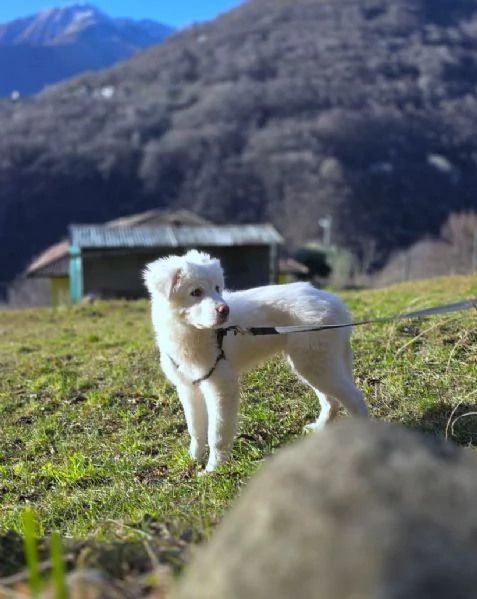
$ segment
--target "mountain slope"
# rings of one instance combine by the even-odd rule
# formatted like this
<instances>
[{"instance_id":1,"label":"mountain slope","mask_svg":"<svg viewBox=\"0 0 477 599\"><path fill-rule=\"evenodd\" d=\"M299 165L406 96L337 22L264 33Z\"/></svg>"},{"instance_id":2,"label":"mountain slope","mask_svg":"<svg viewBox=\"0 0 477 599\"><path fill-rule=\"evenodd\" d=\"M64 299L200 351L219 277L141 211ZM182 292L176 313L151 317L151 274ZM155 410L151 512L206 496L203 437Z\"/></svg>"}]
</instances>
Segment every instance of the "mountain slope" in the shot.
<instances>
[{"instance_id":1,"label":"mountain slope","mask_svg":"<svg viewBox=\"0 0 477 599\"><path fill-rule=\"evenodd\" d=\"M14 276L32 255L63 235L69 222L97 222L151 208L186 207L218 222L271 220L292 243L320 235L317 219L333 216L332 240L354 250L364 267L379 264L395 249L409 245L424 235L436 233L451 212L476 208L477 170L477 0L382 0L251 0L213 22L190 28L106 71L77 77L22 103L0 105L0 245L8 250L0 256L0 280Z\"/></svg>"},{"instance_id":2,"label":"mountain slope","mask_svg":"<svg viewBox=\"0 0 477 599\"><path fill-rule=\"evenodd\" d=\"M122 59L129 57L137 51L162 41L174 31L167 26L147 20L135 21L128 19L112 19L93 6L82 4L47 10L35 15L0 25L0 95L8 95L15 90L23 94L36 93L45 86L68 78L88 70L97 70L108 67Z\"/></svg>"}]
</instances>

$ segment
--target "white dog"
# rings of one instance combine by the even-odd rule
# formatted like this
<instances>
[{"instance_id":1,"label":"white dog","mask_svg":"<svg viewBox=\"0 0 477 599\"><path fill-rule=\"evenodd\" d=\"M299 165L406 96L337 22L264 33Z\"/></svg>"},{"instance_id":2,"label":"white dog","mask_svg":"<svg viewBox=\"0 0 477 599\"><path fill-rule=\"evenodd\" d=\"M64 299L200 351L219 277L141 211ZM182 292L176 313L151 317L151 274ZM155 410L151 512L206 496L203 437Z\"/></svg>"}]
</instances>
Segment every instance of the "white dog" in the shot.
<instances>
[{"instance_id":1,"label":"white dog","mask_svg":"<svg viewBox=\"0 0 477 599\"><path fill-rule=\"evenodd\" d=\"M366 416L369 412L352 377L352 357L349 328L271 336L254 336L222 332L224 328L235 325L243 329L258 326L279 326L309 324L332 324L350 322L349 314L339 298L305 283L269 286L235 292L224 291L224 276L220 261L193 249L183 256L171 256L159 259L146 266L144 279L152 299L152 321L159 350L161 366L166 376L175 386L184 410L191 441L190 454L193 459L201 460L208 440L209 456L206 471L212 471L225 461L231 449L236 429L239 406L238 374L279 352L283 352L297 376L315 391L321 406L320 418L307 428L320 428L336 416L340 403L354 416Z\"/></svg>"}]
</instances>

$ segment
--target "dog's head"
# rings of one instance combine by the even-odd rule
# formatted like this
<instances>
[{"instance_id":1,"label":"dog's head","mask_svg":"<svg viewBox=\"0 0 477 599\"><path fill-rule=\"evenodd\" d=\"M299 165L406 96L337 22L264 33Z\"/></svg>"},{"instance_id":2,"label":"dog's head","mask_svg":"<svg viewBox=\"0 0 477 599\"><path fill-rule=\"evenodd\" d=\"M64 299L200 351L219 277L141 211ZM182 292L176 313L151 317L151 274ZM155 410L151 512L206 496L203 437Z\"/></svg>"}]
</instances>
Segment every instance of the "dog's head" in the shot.
<instances>
[{"instance_id":1,"label":"dog's head","mask_svg":"<svg viewBox=\"0 0 477 599\"><path fill-rule=\"evenodd\" d=\"M229 308L222 296L224 285L224 277L222 268L218 260L205 253L192 250L183 256L171 256L159 259L147 265L143 274L145 283L152 299L160 302L185 323L196 328L201 329L220 327L228 320Z\"/></svg>"}]
</instances>

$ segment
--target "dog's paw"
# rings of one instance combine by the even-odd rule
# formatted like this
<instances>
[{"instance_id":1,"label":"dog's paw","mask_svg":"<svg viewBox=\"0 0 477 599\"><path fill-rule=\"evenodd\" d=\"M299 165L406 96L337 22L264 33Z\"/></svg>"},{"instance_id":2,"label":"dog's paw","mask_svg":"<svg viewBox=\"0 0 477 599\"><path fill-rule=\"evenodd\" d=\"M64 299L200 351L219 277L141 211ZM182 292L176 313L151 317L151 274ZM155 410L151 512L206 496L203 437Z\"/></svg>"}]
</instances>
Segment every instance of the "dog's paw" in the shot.
<instances>
[{"instance_id":1,"label":"dog's paw","mask_svg":"<svg viewBox=\"0 0 477 599\"><path fill-rule=\"evenodd\" d=\"M217 469L220 464L215 461L212 461L211 463L210 459L203 472L203 474L206 474L214 472Z\"/></svg>"},{"instance_id":2,"label":"dog's paw","mask_svg":"<svg viewBox=\"0 0 477 599\"><path fill-rule=\"evenodd\" d=\"M213 471L208 471L205 469L201 469L197 474L197 475L199 478L203 478L211 474L212 472Z\"/></svg>"},{"instance_id":3,"label":"dog's paw","mask_svg":"<svg viewBox=\"0 0 477 599\"><path fill-rule=\"evenodd\" d=\"M189 454L192 459L196 461L200 461L202 459L205 449L205 443L200 442L196 439L192 439L189 448Z\"/></svg>"},{"instance_id":4,"label":"dog's paw","mask_svg":"<svg viewBox=\"0 0 477 599\"><path fill-rule=\"evenodd\" d=\"M319 430L323 429L326 424L325 422L320 422L319 420L317 421L309 424L305 426L304 425L303 432L306 434L310 434L318 430Z\"/></svg>"},{"instance_id":5,"label":"dog's paw","mask_svg":"<svg viewBox=\"0 0 477 599\"><path fill-rule=\"evenodd\" d=\"M205 471L208 473L213 472L222 464L226 461L228 457L230 452L229 450L215 451L211 450L209 455L209 459L206 466Z\"/></svg>"}]
</instances>

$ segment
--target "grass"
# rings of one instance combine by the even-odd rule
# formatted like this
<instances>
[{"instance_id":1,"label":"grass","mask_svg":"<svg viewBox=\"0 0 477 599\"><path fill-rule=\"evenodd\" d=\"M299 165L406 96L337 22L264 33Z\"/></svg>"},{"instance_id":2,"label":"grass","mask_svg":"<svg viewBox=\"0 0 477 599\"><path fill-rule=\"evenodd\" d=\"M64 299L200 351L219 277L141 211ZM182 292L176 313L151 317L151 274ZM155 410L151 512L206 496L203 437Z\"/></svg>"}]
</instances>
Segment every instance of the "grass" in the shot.
<instances>
[{"instance_id":1,"label":"grass","mask_svg":"<svg viewBox=\"0 0 477 599\"><path fill-rule=\"evenodd\" d=\"M24 508L34 508L38 538L47 538L57 532L62 536L66 549L85 560L85 552L121 576L128 560L126 546L136 555L140 546L147 561L144 540L159 558L180 566L187 544L208 533L266 457L280 447L302 436L302 427L316 417L317 403L312 393L295 379L278 359L244 377L239 435L230 462L211 476L199 477L187 454L188 439L183 418L175 393L161 376L150 324L147 302L104 303L68 308L0 312L0 578L18 570L25 563L20 539L24 532ZM353 337L356 377L374 416L441 436L447 436L467 447L477 443L477 416L471 415L477 400L475 377L477 362L477 313L471 311L428 319L356 328ZM383 290L342 293L356 318L380 316L477 296L477 276L448 278L403 285Z\"/></svg>"}]
</instances>

